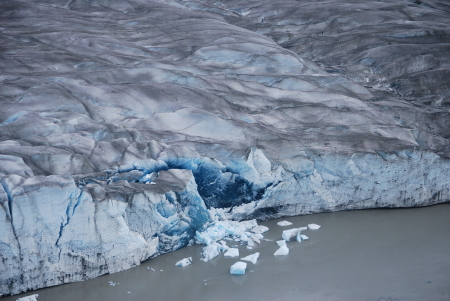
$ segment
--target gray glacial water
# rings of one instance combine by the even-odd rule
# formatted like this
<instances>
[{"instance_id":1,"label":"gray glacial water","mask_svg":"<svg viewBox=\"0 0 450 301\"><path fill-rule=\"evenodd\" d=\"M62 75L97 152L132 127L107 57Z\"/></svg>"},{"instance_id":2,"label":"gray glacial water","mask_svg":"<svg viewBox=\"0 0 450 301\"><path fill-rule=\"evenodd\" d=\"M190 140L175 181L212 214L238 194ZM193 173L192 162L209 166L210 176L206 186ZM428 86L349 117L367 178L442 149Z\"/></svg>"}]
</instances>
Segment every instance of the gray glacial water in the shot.
<instances>
[{"instance_id":1,"label":"gray glacial water","mask_svg":"<svg viewBox=\"0 0 450 301\"><path fill-rule=\"evenodd\" d=\"M252 250L240 247L240 258L258 251L261 255L255 266L249 262L245 276L231 276L228 268L237 260L233 258L226 258L222 255L206 263L199 260L201 247L197 245L159 256L129 270L86 281L42 289L35 292L39 294L38 301L75 300L95 301L138 300L333 300L450 300L450 214L450 203L422 208L358 210L300 216L285 218L294 224L283 228L275 224L282 219L262 222L271 229L264 235L266 240ZM281 239L281 232L292 227L305 226L309 223L319 223L322 227L317 231L303 231L311 239L300 243L294 241L288 243L290 255L277 257L273 255L277 248L275 241ZM193 256L193 264L184 268L175 267L175 262L189 256ZM2 301L10 301L32 293L2 298ZM117 282L115 287L108 285L108 281Z\"/></svg>"}]
</instances>

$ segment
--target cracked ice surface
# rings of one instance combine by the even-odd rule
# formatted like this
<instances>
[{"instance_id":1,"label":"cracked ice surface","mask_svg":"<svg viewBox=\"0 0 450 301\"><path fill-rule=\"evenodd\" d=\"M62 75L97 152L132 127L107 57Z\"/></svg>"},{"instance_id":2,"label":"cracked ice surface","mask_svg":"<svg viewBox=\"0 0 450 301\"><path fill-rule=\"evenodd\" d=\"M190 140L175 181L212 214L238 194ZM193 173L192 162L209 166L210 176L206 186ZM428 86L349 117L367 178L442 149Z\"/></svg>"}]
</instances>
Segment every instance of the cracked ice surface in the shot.
<instances>
[{"instance_id":1,"label":"cracked ice surface","mask_svg":"<svg viewBox=\"0 0 450 301\"><path fill-rule=\"evenodd\" d=\"M149 258L168 252L203 239L205 244L216 243L225 230L217 228L211 241L195 236L214 221L263 219L346 209L423 206L450 200L449 91L449 8L443 1L430 0L420 4L409 1L354 1L350 4L334 0L317 2L257 0L247 1L105 1L98 2L45 0L23 1L13 0L2 3L0 69L0 267L0 293L9 294L86 279L130 268ZM259 242L263 228L251 232L250 227L238 236L249 245Z\"/></svg>"}]
</instances>

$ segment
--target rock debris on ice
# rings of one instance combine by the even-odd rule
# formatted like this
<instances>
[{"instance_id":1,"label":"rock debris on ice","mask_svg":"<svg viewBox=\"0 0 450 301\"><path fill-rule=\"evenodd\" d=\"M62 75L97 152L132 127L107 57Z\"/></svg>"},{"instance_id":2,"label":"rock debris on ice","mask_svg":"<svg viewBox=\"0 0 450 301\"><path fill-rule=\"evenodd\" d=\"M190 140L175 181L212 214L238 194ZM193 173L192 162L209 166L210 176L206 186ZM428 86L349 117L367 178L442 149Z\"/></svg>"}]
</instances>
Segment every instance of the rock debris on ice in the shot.
<instances>
[{"instance_id":1,"label":"rock debris on ice","mask_svg":"<svg viewBox=\"0 0 450 301\"><path fill-rule=\"evenodd\" d=\"M245 274L246 269L247 265L247 263L243 262L237 262L231 266L230 269L230 273L233 275L241 275Z\"/></svg>"},{"instance_id":2,"label":"rock debris on ice","mask_svg":"<svg viewBox=\"0 0 450 301\"><path fill-rule=\"evenodd\" d=\"M177 261L175 265L180 267L184 267L188 265L192 264L192 257L189 257L182 259L178 261Z\"/></svg>"}]
</instances>

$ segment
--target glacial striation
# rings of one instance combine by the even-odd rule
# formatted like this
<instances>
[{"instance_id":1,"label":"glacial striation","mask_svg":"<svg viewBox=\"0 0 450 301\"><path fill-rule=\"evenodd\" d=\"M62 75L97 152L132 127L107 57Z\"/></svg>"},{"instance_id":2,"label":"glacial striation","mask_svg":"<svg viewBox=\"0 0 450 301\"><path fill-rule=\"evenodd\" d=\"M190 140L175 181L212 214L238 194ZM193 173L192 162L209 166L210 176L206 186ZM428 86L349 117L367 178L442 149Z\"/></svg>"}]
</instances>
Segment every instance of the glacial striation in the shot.
<instances>
[{"instance_id":1,"label":"glacial striation","mask_svg":"<svg viewBox=\"0 0 450 301\"><path fill-rule=\"evenodd\" d=\"M42 0L1 2L0 8L0 296L87 279L127 269L155 256L198 242L201 232L225 221L259 220L328 211L371 208L424 206L450 201L450 5L438 0L336 1L286 1L132 0L122 1Z\"/></svg>"}]
</instances>

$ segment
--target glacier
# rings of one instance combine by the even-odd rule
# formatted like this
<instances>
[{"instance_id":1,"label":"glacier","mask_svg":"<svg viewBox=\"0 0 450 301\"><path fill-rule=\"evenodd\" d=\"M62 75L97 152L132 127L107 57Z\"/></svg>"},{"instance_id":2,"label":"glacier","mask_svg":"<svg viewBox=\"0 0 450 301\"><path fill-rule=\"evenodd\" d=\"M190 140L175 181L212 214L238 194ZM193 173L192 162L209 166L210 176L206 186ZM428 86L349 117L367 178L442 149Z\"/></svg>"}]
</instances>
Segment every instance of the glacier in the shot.
<instances>
[{"instance_id":1,"label":"glacier","mask_svg":"<svg viewBox=\"0 0 450 301\"><path fill-rule=\"evenodd\" d=\"M207 245L206 258L227 250L219 241L232 233L249 247L258 244L267 228L257 227L256 220L342 210L425 206L450 201L450 55L450 7L443 1L382 0L375 3L359 0L350 3L334 0L317 2L286 0L280 1L141 0L113 1L11 0L0 5L0 229L0 296L83 280L128 269L156 256L196 243Z\"/></svg>"}]
</instances>

